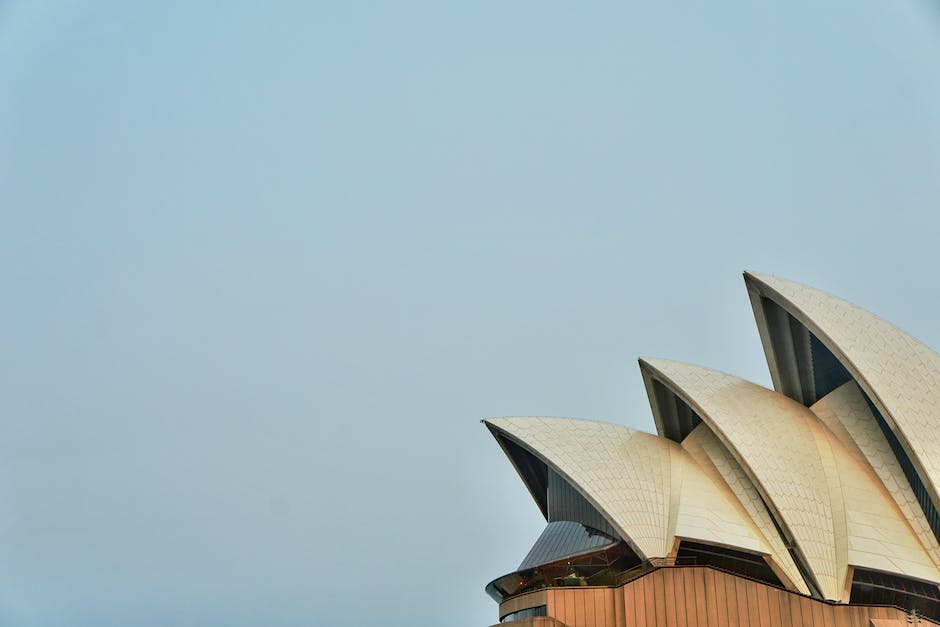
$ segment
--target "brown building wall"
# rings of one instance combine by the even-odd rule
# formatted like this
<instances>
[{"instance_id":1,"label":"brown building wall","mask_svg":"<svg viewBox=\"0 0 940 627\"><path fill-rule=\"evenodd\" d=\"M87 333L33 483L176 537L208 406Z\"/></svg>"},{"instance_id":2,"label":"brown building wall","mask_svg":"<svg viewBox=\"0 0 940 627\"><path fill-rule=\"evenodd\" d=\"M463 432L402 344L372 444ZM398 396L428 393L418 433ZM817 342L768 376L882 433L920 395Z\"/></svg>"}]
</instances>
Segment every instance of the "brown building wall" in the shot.
<instances>
[{"instance_id":1,"label":"brown building wall","mask_svg":"<svg viewBox=\"0 0 940 627\"><path fill-rule=\"evenodd\" d=\"M502 603L499 608L499 613L501 617L513 612L524 609L541 605L547 605L549 590L538 590L540 591L531 592L514 597Z\"/></svg>"},{"instance_id":2,"label":"brown building wall","mask_svg":"<svg viewBox=\"0 0 940 627\"><path fill-rule=\"evenodd\" d=\"M526 620L509 623L514 626L545 625L559 620L566 627L887 627L908 625L906 613L895 607L834 605L705 567L662 567L618 588L552 588L535 594L544 594L548 616L556 620ZM542 603L521 604L512 599L501 606L501 615L508 613L504 608L512 602L513 611ZM938 624L920 618L920 624L926 626Z\"/></svg>"}]
</instances>

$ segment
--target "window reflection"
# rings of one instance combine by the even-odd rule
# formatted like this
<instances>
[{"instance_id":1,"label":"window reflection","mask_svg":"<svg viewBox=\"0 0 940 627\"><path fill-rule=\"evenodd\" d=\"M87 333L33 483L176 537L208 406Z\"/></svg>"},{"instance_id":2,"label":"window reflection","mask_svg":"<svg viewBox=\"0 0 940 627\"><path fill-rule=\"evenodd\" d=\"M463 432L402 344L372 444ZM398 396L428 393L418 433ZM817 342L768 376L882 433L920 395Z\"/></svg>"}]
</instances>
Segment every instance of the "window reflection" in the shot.
<instances>
[{"instance_id":1,"label":"window reflection","mask_svg":"<svg viewBox=\"0 0 940 627\"><path fill-rule=\"evenodd\" d=\"M600 550L572 556L506 575L495 580L486 586L486 592L498 603L512 596L549 587L578 586L607 586L620 584L619 578L623 573L640 565L641 561L631 549L622 541Z\"/></svg>"}]
</instances>

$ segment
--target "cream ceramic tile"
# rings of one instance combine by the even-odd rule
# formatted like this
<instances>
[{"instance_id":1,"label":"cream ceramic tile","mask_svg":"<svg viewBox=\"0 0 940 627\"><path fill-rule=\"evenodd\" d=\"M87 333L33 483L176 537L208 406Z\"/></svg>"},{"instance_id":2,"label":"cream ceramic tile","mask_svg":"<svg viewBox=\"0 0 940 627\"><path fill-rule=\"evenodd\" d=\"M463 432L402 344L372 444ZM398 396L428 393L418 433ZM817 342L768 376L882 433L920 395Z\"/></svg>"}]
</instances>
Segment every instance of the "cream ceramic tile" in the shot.
<instances>
[{"instance_id":1,"label":"cream ceramic tile","mask_svg":"<svg viewBox=\"0 0 940 627\"><path fill-rule=\"evenodd\" d=\"M643 359L640 366L690 405L732 454L771 508L778 522L785 528L809 567L826 598L837 599L842 595L845 565L839 561L828 479L806 413L814 421L812 414L801 405L784 396L733 376L704 368L665 360Z\"/></svg>"},{"instance_id":2,"label":"cream ceramic tile","mask_svg":"<svg viewBox=\"0 0 940 627\"><path fill-rule=\"evenodd\" d=\"M529 448L538 456L568 479L644 557L663 557L668 554L676 536L768 554L773 551L731 492L722 481L705 472L681 446L668 440L612 424L561 418L497 418L485 421Z\"/></svg>"}]
</instances>

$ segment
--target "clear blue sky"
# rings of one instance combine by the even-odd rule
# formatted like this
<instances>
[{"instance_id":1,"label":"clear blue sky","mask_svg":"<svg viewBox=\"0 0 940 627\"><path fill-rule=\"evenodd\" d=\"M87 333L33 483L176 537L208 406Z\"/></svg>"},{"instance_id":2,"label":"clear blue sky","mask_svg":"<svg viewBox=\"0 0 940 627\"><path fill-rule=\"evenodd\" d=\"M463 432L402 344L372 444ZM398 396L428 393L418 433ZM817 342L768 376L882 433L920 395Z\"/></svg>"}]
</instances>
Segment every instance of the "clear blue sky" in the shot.
<instances>
[{"instance_id":1,"label":"clear blue sky","mask_svg":"<svg viewBox=\"0 0 940 627\"><path fill-rule=\"evenodd\" d=\"M516 566L543 527L537 509L479 420L484 416L541 414L603 419L649 430L652 422L635 359L643 354L709 365L766 384L769 380L740 274L748 268L806 282L849 298L939 348L940 128L940 9L926 0L724 0L717 2L7 2L0 8L0 624L18 626L390 625L479 627L496 621L496 609L481 587Z\"/></svg>"}]
</instances>

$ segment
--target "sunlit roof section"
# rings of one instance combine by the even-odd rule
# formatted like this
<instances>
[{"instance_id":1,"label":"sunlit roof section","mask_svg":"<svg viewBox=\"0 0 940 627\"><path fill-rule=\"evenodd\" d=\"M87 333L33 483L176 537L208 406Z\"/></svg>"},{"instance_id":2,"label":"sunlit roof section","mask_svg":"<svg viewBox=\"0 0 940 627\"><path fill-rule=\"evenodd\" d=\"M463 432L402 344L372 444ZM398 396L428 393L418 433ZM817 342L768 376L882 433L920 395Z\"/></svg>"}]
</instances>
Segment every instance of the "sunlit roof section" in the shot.
<instances>
[{"instance_id":1,"label":"sunlit roof section","mask_svg":"<svg viewBox=\"0 0 940 627\"><path fill-rule=\"evenodd\" d=\"M924 550L931 558L935 567L940 567L940 547L897 459L893 454L889 443L879 427L873 414L862 393L855 382L848 382L815 403L811 409L842 444L855 452L860 458L865 459L870 470L875 473L916 536Z\"/></svg>"},{"instance_id":2,"label":"sunlit roof section","mask_svg":"<svg viewBox=\"0 0 940 627\"><path fill-rule=\"evenodd\" d=\"M763 498L787 541L794 546L796 563L802 567L811 587L815 585L824 598L837 599L842 595L844 573L838 561L832 509L825 471L811 430L814 417L807 409L784 396L752 383L714 370L667 360L642 359L640 365L645 377L660 382L684 402L688 404L735 457Z\"/></svg>"},{"instance_id":3,"label":"sunlit roof section","mask_svg":"<svg viewBox=\"0 0 940 627\"><path fill-rule=\"evenodd\" d=\"M937 512L940 480L940 356L914 338L877 316L832 295L794 282L766 275L745 272L745 280L776 389L808 406L850 380L854 380L871 404L872 411L902 464L908 481L916 493L922 486L925 493L917 497L936 537L940 537L940 516Z\"/></svg>"},{"instance_id":4,"label":"sunlit roof section","mask_svg":"<svg viewBox=\"0 0 940 627\"><path fill-rule=\"evenodd\" d=\"M603 514L614 528L643 558L664 557L670 554L678 537L738 548L764 555L773 552L721 478L704 471L687 451L671 441L616 425L582 420L555 418L496 418L485 421L495 434L516 441L569 481Z\"/></svg>"},{"instance_id":5,"label":"sunlit roof section","mask_svg":"<svg viewBox=\"0 0 940 627\"><path fill-rule=\"evenodd\" d=\"M750 479L728 450L705 424L700 424L683 440L682 445L705 471L716 474L728 487L737 499L738 503L759 531L771 552L773 563L780 572L780 580L789 581L792 587L805 594L809 594L809 589L806 585L764 501Z\"/></svg>"},{"instance_id":6,"label":"sunlit roof section","mask_svg":"<svg viewBox=\"0 0 940 627\"><path fill-rule=\"evenodd\" d=\"M805 570L824 598L843 601L849 566L893 572L921 580L940 582L940 574L893 498L866 461L855 449L845 445L808 409L779 393L725 374L699 367L661 360L645 360L641 363L648 377L656 378L694 409L703 422L730 451L759 491L786 540L793 545L795 562Z\"/></svg>"}]
</instances>

